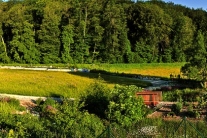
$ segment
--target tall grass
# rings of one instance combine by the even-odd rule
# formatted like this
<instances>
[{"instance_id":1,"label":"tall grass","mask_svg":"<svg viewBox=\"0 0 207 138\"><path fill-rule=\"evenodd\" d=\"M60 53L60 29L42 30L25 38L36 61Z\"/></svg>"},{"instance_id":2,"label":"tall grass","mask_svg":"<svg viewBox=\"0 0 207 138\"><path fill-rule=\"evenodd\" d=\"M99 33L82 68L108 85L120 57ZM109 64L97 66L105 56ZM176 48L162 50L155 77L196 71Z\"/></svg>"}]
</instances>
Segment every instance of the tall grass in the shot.
<instances>
[{"instance_id":1,"label":"tall grass","mask_svg":"<svg viewBox=\"0 0 207 138\"><path fill-rule=\"evenodd\" d=\"M4 114L15 113L17 111L22 111L26 109L20 105L20 101L16 99L7 97L3 97L5 98L0 98L0 113Z\"/></svg>"},{"instance_id":2,"label":"tall grass","mask_svg":"<svg viewBox=\"0 0 207 138\"><path fill-rule=\"evenodd\" d=\"M16 107L12 105L7 104L9 103L4 102L0 102L0 113L2 113L6 114L11 113L15 111L16 111Z\"/></svg>"}]
</instances>

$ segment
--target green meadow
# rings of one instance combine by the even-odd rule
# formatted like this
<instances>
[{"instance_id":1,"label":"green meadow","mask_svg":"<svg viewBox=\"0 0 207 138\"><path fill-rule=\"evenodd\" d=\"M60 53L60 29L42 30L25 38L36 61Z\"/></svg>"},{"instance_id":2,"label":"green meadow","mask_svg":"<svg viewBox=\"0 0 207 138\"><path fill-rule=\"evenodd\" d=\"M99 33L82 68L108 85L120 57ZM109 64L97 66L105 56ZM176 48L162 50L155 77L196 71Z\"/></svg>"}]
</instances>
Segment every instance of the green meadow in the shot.
<instances>
[{"instance_id":1,"label":"green meadow","mask_svg":"<svg viewBox=\"0 0 207 138\"><path fill-rule=\"evenodd\" d=\"M141 87L146 87L152 84L146 82L137 80L132 78L122 77L115 75L106 74L98 73L70 72L63 72L41 71L18 70L4 69L0 69L0 93L15 94L23 95L44 96L74 97L78 97L85 92L89 85L95 81L96 81L100 76L104 84L111 88L116 84L125 85L135 85ZM169 77L170 74L180 74L180 68L184 63L167 63L169 64L163 63L157 63L155 64L151 63L149 64L109 64L77 65L71 67L94 69L101 70L111 73L139 74L145 75L165 77ZM72 68L62 64L58 64L56 65L51 65L55 68ZM20 66L26 66L25 64ZM35 66L40 66L39 64ZM44 66L49 66L48 64Z\"/></svg>"},{"instance_id":2,"label":"green meadow","mask_svg":"<svg viewBox=\"0 0 207 138\"><path fill-rule=\"evenodd\" d=\"M1 69L0 72L0 93L15 94L23 95L44 96L48 96L71 97L77 97L84 93L84 92L89 86L92 83L99 78L99 74L89 73L83 73L79 72L73 73L59 72L37 71L19 70ZM100 76L104 82L107 86L112 88L115 84L126 85L136 85L140 87L145 87L151 84L149 84L149 83L129 78L120 77L116 76L104 75L105 74L101 75Z\"/></svg>"},{"instance_id":3,"label":"green meadow","mask_svg":"<svg viewBox=\"0 0 207 138\"><path fill-rule=\"evenodd\" d=\"M170 74L172 74L176 75L181 74L180 69L185 63L144 63L140 64L104 64L96 65L96 69L97 68L109 71L110 72L115 72L122 73L122 72L130 74L138 74L150 76L164 77L169 78L170 76Z\"/></svg>"}]
</instances>

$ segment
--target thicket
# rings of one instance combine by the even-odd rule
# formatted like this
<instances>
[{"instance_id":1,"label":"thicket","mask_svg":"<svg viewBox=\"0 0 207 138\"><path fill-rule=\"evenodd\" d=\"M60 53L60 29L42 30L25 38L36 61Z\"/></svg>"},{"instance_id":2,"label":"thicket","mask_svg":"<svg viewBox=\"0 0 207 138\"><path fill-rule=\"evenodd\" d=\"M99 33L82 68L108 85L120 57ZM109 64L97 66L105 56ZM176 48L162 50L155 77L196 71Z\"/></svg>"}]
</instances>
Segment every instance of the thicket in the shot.
<instances>
[{"instance_id":1,"label":"thicket","mask_svg":"<svg viewBox=\"0 0 207 138\"><path fill-rule=\"evenodd\" d=\"M67 63L71 64L82 63L133 63L166 62L183 62L191 60L192 55L197 56L193 53L199 52L197 42L197 36L201 34L204 36L204 44L206 44L206 36L207 20L206 11L202 9L192 9L181 5L177 5L171 2L167 3L155 0L149 1L139 1L135 2L130 0L66 0L49 0L45 1L39 0L9 0L5 2L0 1L0 62L5 63L26 63L30 64L39 63Z\"/></svg>"}]
</instances>

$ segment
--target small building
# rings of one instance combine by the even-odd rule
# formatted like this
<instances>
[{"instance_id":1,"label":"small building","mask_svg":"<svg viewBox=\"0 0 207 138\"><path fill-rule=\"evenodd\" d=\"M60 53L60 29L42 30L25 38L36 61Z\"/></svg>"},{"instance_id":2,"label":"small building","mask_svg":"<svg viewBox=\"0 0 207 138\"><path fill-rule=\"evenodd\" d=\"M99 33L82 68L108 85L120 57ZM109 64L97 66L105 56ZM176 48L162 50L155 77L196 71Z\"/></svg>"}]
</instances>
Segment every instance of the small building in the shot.
<instances>
[{"instance_id":1,"label":"small building","mask_svg":"<svg viewBox=\"0 0 207 138\"><path fill-rule=\"evenodd\" d=\"M151 106L156 106L161 100L162 102L162 91L141 91L143 92L138 92L137 91L136 96L141 96L143 99L145 104Z\"/></svg>"}]
</instances>

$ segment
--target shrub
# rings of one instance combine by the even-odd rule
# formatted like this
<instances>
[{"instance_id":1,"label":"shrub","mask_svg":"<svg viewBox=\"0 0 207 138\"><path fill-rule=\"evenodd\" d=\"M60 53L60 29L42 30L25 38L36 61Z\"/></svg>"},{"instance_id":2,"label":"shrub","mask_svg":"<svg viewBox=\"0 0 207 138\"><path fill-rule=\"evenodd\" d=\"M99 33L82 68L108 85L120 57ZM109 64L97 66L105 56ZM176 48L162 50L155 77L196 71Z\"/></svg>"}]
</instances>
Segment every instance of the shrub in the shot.
<instances>
[{"instance_id":1,"label":"shrub","mask_svg":"<svg viewBox=\"0 0 207 138\"><path fill-rule=\"evenodd\" d=\"M110 102L108 112L108 118L112 123L116 123L124 127L126 127L130 126L143 118L146 114L145 106L142 98L140 97L136 97L135 94L137 92L141 90L141 89L133 85L129 86L122 86L116 85L110 94Z\"/></svg>"},{"instance_id":2,"label":"shrub","mask_svg":"<svg viewBox=\"0 0 207 138\"><path fill-rule=\"evenodd\" d=\"M198 111L194 111L192 103L190 104L188 105L190 106L188 106L186 115L189 117L200 118L200 113Z\"/></svg>"},{"instance_id":3,"label":"shrub","mask_svg":"<svg viewBox=\"0 0 207 138\"><path fill-rule=\"evenodd\" d=\"M174 112L170 112L166 115L169 116L173 116L171 117L175 116L175 113Z\"/></svg>"},{"instance_id":4,"label":"shrub","mask_svg":"<svg viewBox=\"0 0 207 138\"><path fill-rule=\"evenodd\" d=\"M107 109L109 104L109 100L107 95L109 91L109 89L99 80L91 84L87 90L86 91L86 95L82 96L80 100L84 102L84 107L82 109L86 110L90 113L94 114L103 119L106 119L106 113L105 113Z\"/></svg>"},{"instance_id":5,"label":"shrub","mask_svg":"<svg viewBox=\"0 0 207 138\"><path fill-rule=\"evenodd\" d=\"M57 104L57 110L56 114L52 116L48 116L47 118L44 118L44 123L47 130L53 132L51 133L56 134L56 137L77 137L92 138L96 137L103 131L104 127L102 122L100 118L93 114L89 114L88 112L79 110L82 108L82 104L80 104L80 101L76 100L63 99L63 103L61 104Z\"/></svg>"},{"instance_id":6,"label":"shrub","mask_svg":"<svg viewBox=\"0 0 207 138\"><path fill-rule=\"evenodd\" d=\"M58 111L55 109L56 105L56 101L54 99L50 98L47 98L44 102L44 100L40 98L36 100L36 103L37 105L34 110L38 112L41 116L48 116L50 114L54 114Z\"/></svg>"},{"instance_id":7,"label":"shrub","mask_svg":"<svg viewBox=\"0 0 207 138\"><path fill-rule=\"evenodd\" d=\"M181 102L179 102L177 103L172 105L171 110L173 112L177 115L179 114L183 106Z\"/></svg>"}]
</instances>

